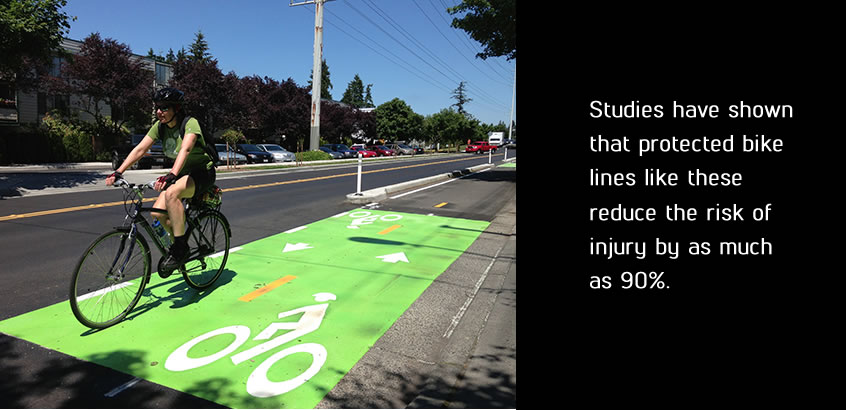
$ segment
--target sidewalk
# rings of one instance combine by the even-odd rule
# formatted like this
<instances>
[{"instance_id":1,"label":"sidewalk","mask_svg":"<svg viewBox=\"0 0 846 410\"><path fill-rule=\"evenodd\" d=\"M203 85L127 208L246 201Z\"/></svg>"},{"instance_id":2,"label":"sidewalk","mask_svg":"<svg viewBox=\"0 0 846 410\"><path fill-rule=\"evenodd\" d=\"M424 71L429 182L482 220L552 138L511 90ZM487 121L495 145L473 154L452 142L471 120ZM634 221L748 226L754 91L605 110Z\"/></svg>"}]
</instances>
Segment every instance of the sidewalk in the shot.
<instances>
[{"instance_id":1,"label":"sidewalk","mask_svg":"<svg viewBox=\"0 0 846 410\"><path fill-rule=\"evenodd\" d=\"M516 408L516 324L517 202L515 196L500 211L488 227L466 251L443 273L436 279L315 408Z\"/></svg>"},{"instance_id":2,"label":"sidewalk","mask_svg":"<svg viewBox=\"0 0 846 410\"><path fill-rule=\"evenodd\" d=\"M77 163L62 163L40 164L16 164L0 166L0 174L5 173L21 173L45 171L60 171L64 170L69 171L74 171L111 170L111 163L107 162L81 162Z\"/></svg>"}]
</instances>

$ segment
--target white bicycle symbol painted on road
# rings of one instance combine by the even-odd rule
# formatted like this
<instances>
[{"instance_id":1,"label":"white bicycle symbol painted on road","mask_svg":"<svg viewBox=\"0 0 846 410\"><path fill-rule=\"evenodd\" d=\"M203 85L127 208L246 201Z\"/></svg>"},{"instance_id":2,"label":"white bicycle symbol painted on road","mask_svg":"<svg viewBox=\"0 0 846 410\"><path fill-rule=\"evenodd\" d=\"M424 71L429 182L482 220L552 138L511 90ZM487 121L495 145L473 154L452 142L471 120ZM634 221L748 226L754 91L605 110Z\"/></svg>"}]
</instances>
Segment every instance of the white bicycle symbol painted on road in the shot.
<instances>
[{"instance_id":1,"label":"white bicycle symbol painted on road","mask_svg":"<svg viewBox=\"0 0 846 410\"><path fill-rule=\"evenodd\" d=\"M265 398L284 394L300 386L317 374L327 360L327 351L323 345L316 343L302 343L279 351L262 362L248 377L246 385L247 392L254 397ZM165 368L176 372L194 369L210 364L234 352L248 340L251 334L251 328L241 325L233 325L208 332L183 344L169 355L165 363ZM302 317L296 322L275 322L270 324L255 337L254 341L269 339L280 330L289 331L268 341L230 357L233 364L237 365L318 329L325 315L330 300L336 300L336 295L329 293L320 293L313 295L316 302L327 302L303 307L278 314L279 319L303 313ZM309 353L312 357L312 363L303 373L291 379L279 382L269 381L267 373L275 363L294 353ZM225 334L235 335L235 340L226 347L216 353L197 358L189 357L188 353L196 345L206 340Z\"/></svg>"},{"instance_id":2,"label":"white bicycle symbol painted on road","mask_svg":"<svg viewBox=\"0 0 846 410\"><path fill-rule=\"evenodd\" d=\"M390 214L385 215L373 214L368 211L356 211L347 215L353 219L347 227L349 229L359 229L360 225L372 224L378 220L389 222L396 221L402 219L402 215Z\"/></svg>"}]
</instances>

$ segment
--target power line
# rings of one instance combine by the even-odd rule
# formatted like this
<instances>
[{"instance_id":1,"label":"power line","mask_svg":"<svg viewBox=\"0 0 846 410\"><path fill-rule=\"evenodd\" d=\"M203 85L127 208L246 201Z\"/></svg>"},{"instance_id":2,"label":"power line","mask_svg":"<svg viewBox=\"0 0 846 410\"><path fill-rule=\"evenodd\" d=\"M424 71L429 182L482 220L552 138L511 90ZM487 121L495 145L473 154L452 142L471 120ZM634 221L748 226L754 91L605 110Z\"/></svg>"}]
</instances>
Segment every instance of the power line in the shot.
<instances>
[{"instance_id":1,"label":"power line","mask_svg":"<svg viewBox=\"0 0 846 410\"><path fill-rule=\"evenodd\" d=\"M365 42L334 24L333 27L339 30L351 38L357 41L374 52L420 79L436 87L438 87L448 92L452 92L450 88L436 80L392 52L388 49L359 30L353 25L342 18L327 10L328 14L342 22L363 37L367 39L370 43L381 47L389 54L398 60L399 62L389 57L372 47ZM406 68L401 62L407 65L412 69ZM419 74L411 70L413 69L417 70Z\"/></svg>"},{"instance_id":2,"label":"power line","mask_svg":"<svg viewBox=\"0 0 846 410\"><path fill-rule=\"evenodd\" d=\"M478 46L476 40L472 39L466 31L462 30L452 30L456 37L463 41L463 44L472 52L474 56L482 52L482 51ZM451 27L451 25L440 12L443 10L444 14L449 7L443 0L438 0L444 8L439 10L432 2L432 0L428 0L434 9L439 11L438 15L443 19L447 26ZM491 61L498 66L507 73L511 70L502 65L500 61L496 59L484 59L483 62L487 63ZM501 75L501 73L497 72L489 63L488 65L491 69Z\"/></svg>"},{"instance_id":3,"label":"power line","mask_svg":"<svg viewBox=\"0 0 846 410\"><path fill-rule=\"evenodd\" d=\"M372 25L377 28L394 41L410 53L419 59L424 63L448 79L455 81L452 79L430 63L412 50L385 30L380 26L371 20L367 15L355 8L350 2L346 3L357 13L360 15Z\"/></svg>"},{"instance_id":4,"label":"power line","mask_svg":"<svg viewBox=\"0 0 846 410\"><path fill-rule=\"evenodd\" d=\"M415 44L428 55L448 71L452 72L458 79L449 77L442 71L437 69L417 54L406 47L404 47L442 75L449 80L458 83L463 81L461 74L457 72L419 41L410 33L401 27L382 10L377 6L373 5L370 0L365 0L365 4L369 6L373 11L389 24L397 31L410 41ZM501 104L493 97L483 91L474 88L472 92L476 97L484 99L490 103L497 105ZM391 36L395 41L399 42L395 37ZM367 20L372 22L370 23L376 25L371 20Z\"/></svg>"},{"instance_id":5,"label":"power line","mask_svg":"<svg viewBox=\"0 0 846 410\"><path fill-rule=\"evenodd\" d=\"M348 2L343 2L370 25L376 28L411 54L444 78L451 82L457 83L464 81L466 85L466 92L477 103L497 111L507 114L507 109L502 100L492 96L474 83L464 80L455 80L464 77L449 64L445 62L388 15L385 11L366 0L365 4L402 36L408 40L409 45L416 47L424 54L431 58L431 63L409 47L363 12ZM381 42L375 40L357 28L361 27L361 23L355 24L351 23L327 8L325 12L330 16L329 22L333 23L339 21L359 35L354 35L335 24L330 25L347 35L390 62L425 82L452 95L455 89L444 84L423 71L421 64L413 64L392 51ZM489 79L504 85L504 83L491 77L470 61L441 31L415 0L415 5L438 32L464 60L470 63L478 71ZM432 63L439 64L441 68L435 67ZM492 70L495 74L500 75L496 70Z\"/></svg>"},{"instance_id":6,"label":"power line","mask_svg":"<svg viewBox=\"0 0 846 410\"><path fill-rule=\"evenodd\" d=\"M474 62L467 58L467 56L458 49L455 44L444 35L437 26L419 5L416 0L413 0L415 4L421 12L444 39L455 49L457 53L481 73L490 79L496 82L507 86L511 79L507 78L488 64L485 64L491 71L502 79L506 81L506 83L497 80L481 70ZM449 23L441 12L432 2L432 0L428 0L429 3L446 26L452 28ZM456 32L456 28L451 30L459 40L463 40ZM473 53L474 57L476 53L467 45L465 40L464 45ZM483 62L487 62L487 60L482 60ZM446 7L442 10L445 11Z\"/></svg>"}]
</instances>

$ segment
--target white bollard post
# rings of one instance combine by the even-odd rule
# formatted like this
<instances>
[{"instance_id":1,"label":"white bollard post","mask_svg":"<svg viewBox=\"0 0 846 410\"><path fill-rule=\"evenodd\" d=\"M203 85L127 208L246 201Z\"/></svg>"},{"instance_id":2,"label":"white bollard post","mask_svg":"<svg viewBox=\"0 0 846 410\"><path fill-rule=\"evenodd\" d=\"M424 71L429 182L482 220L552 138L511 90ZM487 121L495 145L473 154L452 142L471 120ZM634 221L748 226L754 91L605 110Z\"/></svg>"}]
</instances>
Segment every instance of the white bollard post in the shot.
<instances>
[{"instance_id":1,"label":"white bollard post","mask_svg":"<svg viewBox=\"0 0 846 410\"><path fill-rule=\"evenodd\" d=\"M492 155L493 149L490 149L489 152L489 159L488 164L491 164L492 162Z\"/></svg>"},{"instance_id":2,"label":"white bollard post","mask_svg":"<svg viewBox=\"0 0 846 410\"><path fill-rule=\"evenodd\" d=\"M358 162L357 183L357 188L356 193L357 195L361 195L361 186L362 164L362 153L358 153Z\"/></svg>"},{"instance_id":3,"label":"white bollard post","mask_svg":"<svg viewBox=\"0 0 846 410\"><path fill-rule=\"evenodd\" d=\"M508 153L508 149L509 148L505 147L504 157L504 161L508 159L507 154Z\"/></svg>"}]
</instances>

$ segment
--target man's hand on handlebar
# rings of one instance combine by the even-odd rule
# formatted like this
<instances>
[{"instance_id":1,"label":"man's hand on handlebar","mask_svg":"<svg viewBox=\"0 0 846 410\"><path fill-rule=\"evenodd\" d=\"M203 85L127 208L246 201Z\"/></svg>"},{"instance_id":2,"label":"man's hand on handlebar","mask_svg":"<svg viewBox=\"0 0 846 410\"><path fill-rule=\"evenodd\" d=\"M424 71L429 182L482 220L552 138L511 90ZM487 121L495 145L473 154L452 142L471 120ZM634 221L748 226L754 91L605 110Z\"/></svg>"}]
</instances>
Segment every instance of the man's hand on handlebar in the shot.
<instances>
[{"instance_id":1,"label":"man's hand on handlebar","mask_svg":"<svg viewBox=\"0 0 846 410\"><path fill-rule=\"evenodd\" d=\"M122 179L122 174L119 172L115 171L107 177L105 182L107 186L112 186L117 180Z\"/></svg>"},{"instance_id":2,"label":"man's hand on handlebar","mask_svg":"<svg viewBox=\"0 0 846 410\"><path fill-rule=\"evenodd\" d=\"M172 173L168 173L167 175L159 177L155 182L154 189L160 192L164 190L174 182L176 181L177 177Z\"/></svg>"}]
</instances>

